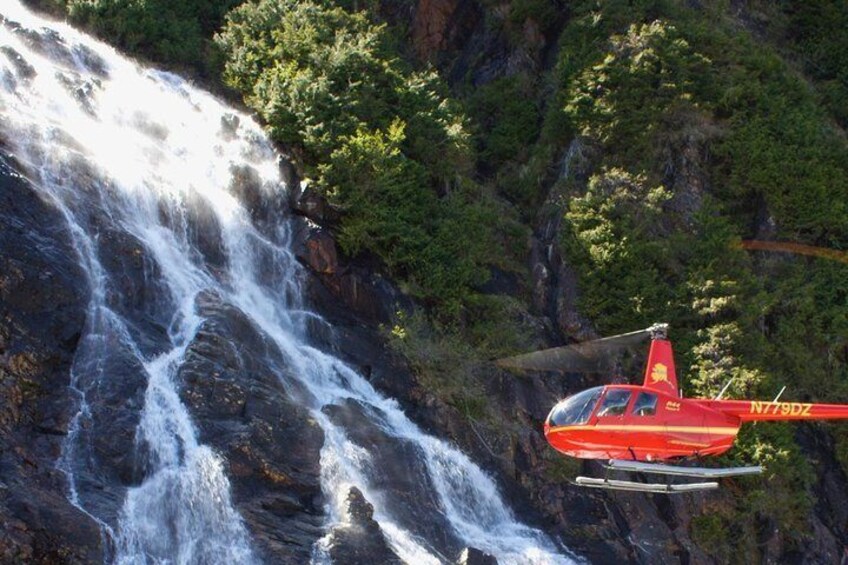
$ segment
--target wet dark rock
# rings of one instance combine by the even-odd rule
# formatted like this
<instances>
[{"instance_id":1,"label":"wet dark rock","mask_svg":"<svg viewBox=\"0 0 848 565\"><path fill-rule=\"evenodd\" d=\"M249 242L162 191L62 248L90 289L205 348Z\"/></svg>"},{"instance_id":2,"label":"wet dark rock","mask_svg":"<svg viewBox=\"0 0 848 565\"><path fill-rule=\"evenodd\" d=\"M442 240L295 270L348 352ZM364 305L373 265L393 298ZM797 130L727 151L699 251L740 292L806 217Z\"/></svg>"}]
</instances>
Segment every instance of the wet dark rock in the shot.
<instances>
[{"instance_id":1,"label":"wet dark rock","mask_svg":"<svg viewBox=\"0 0 848 565\"><path fill-rule=\"evenodd\" d=\"M78 73L69 71L64 73L57 73L56 78L77 101L81 109L92 117L96 117L96 112L93 104L93 100L96 90L100 86L97 82L88 80L84 78Z\"/></svg>"},{"instance_id":2,"label":"wet dark rock","mask_svg":"<svg viewBox=\"0 0 848 565\"><path fill-rule=\"evenodd\" d=\"M147 249L137 238L115 226L107 224L100 227L98 242L100 262L108 274L111 283L107 289L107 305L122 318L127 325L136 346L146 355L155 355L170 346L168 331L171 310L174 306L168 290L162 281L160 268Z\"/></svg>"},{"instance_id":3,"label":"wet dark rock","mask_svg":"<svg viewBox=\"0 0 848 565\"><path fill-rule=\"evenodd\" d=\"M25 61L21 55L14 49L8 46L0 46L0 51L12 64L15 68L18 77L25 80L34 78L36 74L34 67Z\"/></svg>"},{"instance_id":4,"label":"wet dark rock","mask_svg":"<svg viewBox=\"0 0 848 565\"><path fill-rule=\"evenodd\" d=\"M280 219L288 214L287 194L283 187L275 186L267 186L260 177L258 172L252 167L245 165L231 167L230 192L237 197L243 206L247 209L251 219L260 230L266 230L270 227L277 225Z\"/></svg>"},{"instance_id":5,"label":"wet dark rock","mask_svg":"<svg viewBox=\"0 0 848 565\"><path fill-rule=\"evenodd\" d=\"M557 213L553 219L549 220L539 235L533 237L528 265L532 278L532 302L534 312L547 318L550 327L555 328L558 341L570 340L583 341L597 337L589 320L578 311L579 292L578 279L574 270L563 258L557 242L559 235L559 218L561 214Z\"/></svg>"},{"instance_id":6,"label":"wet dark rock","mask_svg":"<svg viewBox=\"0 0 848 565\"><path fill-rule=\"evenodd\" d=\"M488 5L472 0L417 0L413 12L406 11L389 2L382 2L381 11L386 18L411 28L411 47L420 59L435 64L453 82L469 82L475 86L488 83L499 78L513 76L534 71L552 64L550 54L556 45L557 21L540 22L529 17L520 22L512 15L513 5L507 2Z\"/></svg>"},{"instance_id":7,"label":"wet dark rock","mask_svg":"<svg viewBox=\"0 0 848 565\"><path fill-rule=\"evenodd\" d=\"M178 211L184 219L188 239L194 250L200 251L200 263L205 263L214 271L223 269L227 261L227 253L221 235L221 228L218 216L209 201L198 195L193 195L186 198L187 204L186 209Z\"/></svg>"},{"instance_id":8,"label":"wet dark rock","mask_svg":"<svg viewBox=\"0 0 848 565\"><path fill-rule=\"evenodd\" d=\"M327 553L335 565L357 565L367 563L375 564L398 565L404 563L390 548L378 524L373 518L373 507L364 497L359 489L352 487L349 491L347 499L348 505L346 522L335 528L329 536L327 543Z\"/></svg>"},{"instance_id":9,"label":"wet dark rock","mask_svg":"<svg viewBox=\"0 0 848 565\"><path fill-rule=\"evenodd\" d=\"M522 520L560 538L569 548L593 562L626 562L634 559L627 543L627 522L615 513L604 495L573 487L568 481L575 474L563 471L562 459L550 451L541 432L544 418L556 401L572 393L600 383L589 378L517 378L513 375L493 370L486 380L485 396L488 410L496 421L474 421L455 408L436 398L421 385L406 364L385 345L384 339L373 326L365 325L355 317L338 316L332 299L326 298L318 307L332 321L335 329L334 353L361 371L377 389L399 401L407 415L424 430L454 443L497 479L505 499ZM414 454L408 454L396 442L383 446L379 430L369 431L360 415L366 408L352 402L342 406L325 408L334 422L353 427L361 445L382 451L391 457L406 457L408 464L416 465ZM404 480L401 476L397 481L385 479L386 488L393 489ZM443 555L457 555L463 547L455 545ZM378 469L375 474L392 475L391 462L385 471Z\"/></svg>"},{"instance_id":10,"label":"wet dark rock","mask_svg":"<svg viewBox=\"0 0 848 565\"><path fill-rule=\"evenodd\" d=\"M325 199L306 183L302 183L298 174L290 163L284 159L283 170L289 190L288 206L296 214L292 222L292 249L296 258L318 276L306 278L306 290L311 303L320 306L322 313L337 321L344 320L349 323L370 325L387 324L393 321L399 311L412 312L413 302L380 273L379 261L372 257L349 258L341 254L336 244L333 230L340 218L339 212L327 203Z\"/></svg>"},{"instance_id":11,"label":"wet dark rock","mask_svg":"<svg viewBox=\"0 0 848 565\"><path fill-rule=\"evenodd\" d=\"M96 75L101 78L108 78L109 74L107 65L104 59L88 47L84 45L74 45L72 51L77 62L87 71Z\"/></svg>"},{"instance_id":12,"label":"wet dark rock","mask_svg":"<svg viewBox=\"0 0 848 565\"><path fill-rule=\"evenodd\" d=\"M221 128L222 136L225 141L231 141L236 138L236 134L240 124L240 118L234 114L228 114L221 117Z\"/></svg>"},{"instance_id":13,"label":"wet dark rock","mask_svg":"<svg viewBox=\"0 0 848 565\"><path fill-rule=\"evenodd\" d=\"M182 400L189 409L200 434L200 441L215 448L226 460L234 501L260 553L270 562L297 563L308 561L315 541L322 536L323 513L319 459L324 434L304 406L308 400L304 392L296 387L295 379L281 380L276 375L288 373L286 359L273 343L266 339L242 312L209 293L198 298L198 312L206 318L188 349L185 361L178 374Z\"/></svg>"},{"instance_id":14,"label":"wet dark rock","mask_svg":"<svg viewBox=\"0 0 848 565\"><path fill-rule=\"evenodd\" d=\"M457 560L457 565L497 565L497 559L494 557L478 549L469 547L464 549Z\"/></svg>"},{"instance_id":15,"label":"wet dark rock","mask_svg":"<svg viewBox=\"0 0 848 565\"><path fill-rule=\"evenodd\" d=\"M292 205L292 194L300 189L301 177L299 173L298 173L296 164L293 158L284 153L279 160L279 167L280 175L286 188L289 199L289 208L294 209Z\"/></svg>"},{"instance_id":16,"label":"wet dark rock","mask_svg":"<svg viewBox=\"0 0 848 565\"><path fill-rule=\"evenodd\" d=\"M309 230L301 246L298 246L298 250L302 250L306 253L297 257L302 260L316 273L322 275L333 275L337 273L339 267L338 260L338 253L336 249L335 241L328 231L318 228Z\"/></svg>"},{"instance_id":17,"label":"wet dark rock","mask_svg":"<svg viewBox=\"0 0 848 565\"><path fill-rule=\"evenodd\" d=\"M290 207L295 213L306 217L316 223L324 225L332 225L338 223L341 216L338 210L332 207L323 196L310 185L299 181L296 176L292 180L297 182L288 183L290 187L289 200Z\"/></svg>"},{"instance_id":18,"label":"wet dark rock","mask_svg":"<svg viewBox=\"0 0 848 565\"><path fill-rule=\"evenodd\" d=\"M66 477L55 468L70 416L76 409L67 387L74 350L83 328L88 291L87 281L76 263L76 254L69 244L70 237L59 213L39 198L26 180L16 174L10 162L0 156L0 263L0 562L69 563L102 562L102 542L98 525L68 502Z\"/></svg>"},{"instance_id":19,"label":"wet dark rock","mask_svg":"<svg viewBox=\"0 0 848 565\"><path fill-rule=\"evenodd\" d=\"M704 198L709 190L707 168L710 142L721 134L719 127L709 122L707 117L692 113L674 116L673 134L666 139L661 150L661 155L665 162L663 184L670 189L672 196L667 208L675 213L672 217L683 223L682 229L691 229L695 222L695 216L702 207Z\"/></svg>"},{"instance_id":20,"label":"wet dark rock","mask_svg":"<svg viewBox=\"0 0 848 565\"><path fill-rule=\"evenodd\" d=\"M848 478L835 456L836 448L833 436L829 433L827 424L817 423L798 424L795 436L804 453L815 469L816 481L813 486L815 509L813 524L815 535L811 541L813 546L807 554L819 555L825 562L832 558L834 562L841 558L841 548L848 548L848 531L845 526L848 522Z\"/></svg>"},{"instance_id":21,"label":"wet dark rock","mask_svg":"<svg viewBox=\"0 0 848 565\"><path fill-rule=\"evenodd\" d=\"M462 3L458 0L420 0L417 7L412 32L413 45L419 57L423 60L428 60L437 52L447 47L450 33L455 33L456 22L455 13Z\"/></svg>"},{"instance_id":22,"label":"wet dark rock","mask_svg":"<svg viewBox=\"0 0 848 565\"><path fill-rule=\"evenodd\" d=\"M132 124L139 132L143 133L152 139L159 142L164 141L168 138L170 132L165 123L159 117L151 116L145 113L138 111L132 116Z\"/></svg>"},{"instance_id":23,"label":"wet dark rock","mask_svg":"<svg viewBox=\"0 0 848 565\"><path fill-rule=\"evenodd\" d=\"M423 455L413 442L387 434L379 424L386 417L377 409L352 400L337 405L327 406L322 409L335 424L341 426L350 440L368 450L371 463L368 474L370 483L376 490L385 493L385 498L390 501L389 510L398 524L414 534L431 541L439 552L446 555L456 555L463 546L452 532L450 525L440 512L435 487L429 480Z\"/></svg>"},{"instance_id":24,"label":"wet dark rock","mask_svg":"<svg viewBox=\"0 0 848 565\"><path fill-rule=\"evenodd\" d=\"M563 217L571 190L582 191L588 182L593 168L593 160L596 156L596 149L578 136L571 142L561 158L558 177L546 199L544 213L540 215L536 232L532 240L529 267L532 277L533 306L537 312L549 318L559 340L583 341L597 337L589 320L578 311L579 289L577 273L563 256L559 243L562 239Z\"/></svg>"},{"instance_id":25,"label":"wet dark rock","mask_svg":"<svg viewBox=\"0 0 848 565\"><path fill-rule=\"evenodd\" d=\"M0 23L10 31L15 34L29 47L35 51L43 54L71 69L76 68L76 64L73 53L65 43L58 31L51 29L43 29L37 30L24 27L19 23L4 17L0 16Z\"/></svg>"},{"instance_id":26,"label":"wet dark rock","mask_svg":"<svg viewBox=\"0 0 848 565\"><path fill-rule=\"evenodd\" d=\"M145 468L137 463L136 432L144 402L144 393L147 383L145 370L131 349L112 335L112 342L107 341L90 349L88 344L82 344L78 347L74 370L80 377L77 387L84 392L88 408L87 414L80 420L78 433L68 441L77 454L74 458L73 471L76 478L78 495L81 503L85 508L112 526L116 525L126 488L140 483L144 475Z\"/></svg>"},{"instance_id":27,"label":"wet dark rock","mask_svg":"<svg viewBox=\"0 0 848 565\"><path fill-rule=\"evenodd\" d=\"M514 296L519 295L521 288L521 281L519 275L514 272L510 272L494 267L489 267L489 277L486 283L479 287L479 291L485 294L495 295Z\"/></svg>"},{"instance_id":28,"label":"wet dark rock","mask_svg":"<svg viewBox=\"0 0 848 565\"><path fill-rule=\"evenodd\" d=\"M572 267L558 256L554 264L558 263L556 285L554 290L555 302L555 323L561 334L577 341L587 341L598 337L590 321L578 311L579 289L577 275Z\"/></svg>"},{"instance_id":29,"label":"wet dark rock","mask_svg":"<svg viewBox=\"0 0 848 565\"><path fill-rule=\"evenodd\" d=\"M346 320L350 323L374 326L393 323L398 311L411 312L414 303L374 267L370 266L360 258L353 260L340 254L329 231L304 218L294 220L293 251L298 260L317 276L306 279L306 290L312 304L321 304L320 309L333 320Z\"/></svg>"}]
</instances>

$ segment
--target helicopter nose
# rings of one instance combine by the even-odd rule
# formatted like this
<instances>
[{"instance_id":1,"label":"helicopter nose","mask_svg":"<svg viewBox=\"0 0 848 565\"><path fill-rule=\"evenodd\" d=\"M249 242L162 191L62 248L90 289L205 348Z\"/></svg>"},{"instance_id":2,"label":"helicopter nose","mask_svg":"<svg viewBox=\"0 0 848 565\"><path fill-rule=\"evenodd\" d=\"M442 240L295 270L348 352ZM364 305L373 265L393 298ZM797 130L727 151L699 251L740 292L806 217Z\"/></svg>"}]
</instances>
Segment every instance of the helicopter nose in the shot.
<instances>
[{"instance_id":1,"label":"helicopter nose","mask_svg":"<svg viewBox=\"0 0 848 565\"><path fill-rule=\"evenodd\" d=\"M544 429L545 437L549 444L557 450L564 453L568 453L576 447L571 440L574 433L565 426L552 426L548 423L546 423Z\"/></svg>"}]
</instances>

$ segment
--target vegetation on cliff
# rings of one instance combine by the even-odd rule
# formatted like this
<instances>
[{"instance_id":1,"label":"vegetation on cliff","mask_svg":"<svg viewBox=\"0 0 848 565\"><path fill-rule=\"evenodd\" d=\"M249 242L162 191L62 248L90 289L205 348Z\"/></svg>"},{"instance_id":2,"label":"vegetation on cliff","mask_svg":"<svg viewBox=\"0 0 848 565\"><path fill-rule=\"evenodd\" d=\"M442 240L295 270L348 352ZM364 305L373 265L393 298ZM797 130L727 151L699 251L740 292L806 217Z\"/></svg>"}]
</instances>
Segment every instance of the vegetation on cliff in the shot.
<instances>
[{"instance_id":1,"label":"vegetation on cliff","mask_svg":"<svg viewBox=\"0 0 848 565\"><path fill-rule=\"evenodd\" d=\"M766 237L845 249L848 239L848 216L844 207L848 193L848 146L816 90L780 57L780 50L743 32L723 8L695 11L675 2L605 3L581 2L561 35L559 60L553 75L557 85L546 120L562 124L596 148L595 171L586 188L565 184L566 208L561 247L580 277L581 308L604 334L625 331L659 319L672 320L689 392L710 396L733 375L735 394L769 396L788 383L796 398L846 401L846 266L819 261L745 256L733 247L737 238ZM746 531L753 507L803 538L811 472L787 425L745 429L731 459L764 463L772 480L749 483L736 511L724 518L727 531ZM751 555L757 551L744 536L724 541ZM542 135L538 143L557 145ZM564 147L544 151L555 155Z\"/></svg>"},{"instance_id":2,"label":"vegetation on cliff","mask_svg":"<svg viewBox=\"0 0 848 565\"><path fill-rule=\"evenodd\" d=\"M379 256L391 274L407 284L407 290L444 313L455 317L473 287L486 279L485 262L495 257L493 231L497 216L469 175L473 156L465 117L450 97L446 86L432 70L416 71L396 55L386 25L373 23L365 12L348 11L332 2L305 2L289 0L264 0L243 5L228 15L226 26L216 40L226 58L224 80L245 95L245 101L265 120L271 136L298 154L307 174L330 204L344 212L338 236L342 248L351 255L367 251Z\"/></svg>"},{"instance_id":3,"label":"vegetation on cliff","mask_svg":"<svg viewBox=\"0 0 848 565\"><path fill-rule=\"evenodd\" d=\"M846 140L848 77L848 9L840 2L701 5L671 0L556 2L552 0L482 1L489 28L513 48L521 48L527 21L554 39L550 64L504 71L481 84L458 80L451 91L435 69L408 60L404 46L380 16L380 3L324 0L198 0L178 5L158 0L41 0L61 5L72 17L128 49L160 61L222 71L224 79L265 122L272 137L292 149L312 183L342 214L337 239L348 254L370 253L426 307L428 316L399 320L394 340L431 385L475 418L485 416L485 406L469 404L479 390L480 360L515 350L534 337L524 336L530 290L510 298L490 296L481 290L492 267L520 273L525 278L526 237L552 209L563 221L553 245L578 276L580 311L601 335L631 330L659 320L670 321L688 393L711 395L733 376L731 394L772 398L784 383L794 399L848 402L848 266L816 259L745 253L736 245L740 239L762 237L846 250L848 243L848 144ZM730 457L735 462L759 462L767 467L766 479L740 482L737 508L693 521L693 538L716 557L757 554L754 517L772 519L789 538L805 539L813 476L790 425L746 427ZM585 179L562 167L575 143L586 149ZM848 428L820 425L834 434L842 464L848 470Z\"/></svg>"}]
</instances>

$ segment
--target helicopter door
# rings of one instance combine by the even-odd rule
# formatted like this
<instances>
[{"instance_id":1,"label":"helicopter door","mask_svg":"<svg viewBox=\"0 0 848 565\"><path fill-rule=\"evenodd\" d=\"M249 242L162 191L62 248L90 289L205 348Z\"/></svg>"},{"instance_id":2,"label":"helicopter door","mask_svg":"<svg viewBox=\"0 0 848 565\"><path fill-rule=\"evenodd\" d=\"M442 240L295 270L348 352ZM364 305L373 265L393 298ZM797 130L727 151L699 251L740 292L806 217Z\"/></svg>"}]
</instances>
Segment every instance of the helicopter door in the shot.
<instances>
[{"instance_id":1,"label":"helicopter door","mask_svg":"<svg viewBox=\"0 0 848 565\"><path fill-rule=\"evenodd\" d=\"M607 446L607 457L612 459L625 457L632 442L625 420L625 414L632 395L632 390L611 388L606 391L598 409L595 427L602 435L599 443Z\"/></svg>"},{"instance_id":2,"label":"helicopter door","mask_svg":"<svg viewBox=\"0 0 848 565\"><path fill-rule=\"evenodd\" d=\"M632 415L640 419L648 417L652 417L656 415L657 405L658 400L656 394L645 392L640 392L633 406Z\"/></svg>"},{"instance_id":3,"label":"helicopter door","mask_svg":"<svg viewBox=\"0 0 848 565\"><path fill-rule=\"evenodd\" d=\"M629 413L628 423L632 425L634 429L638 428L645 431L639 434L640 446L633 449L639 456L650 460L656 455L655 442L647 443L650 426L657 426L657 417L658 395L650 392L639 392Z\"/></svg>"},{"instance_id":4,"label":"helicopter door","mask_svg":"<svg viewBox=\"0 0 848 565\"><path fill-rule=\"evenodd\" d=\"M597 415L599 418L614 417L620 417L624 415L630 400L631 394L631 390L621 389L609 389L606 394L598 411Z\"/></svg>"}]
</instances>

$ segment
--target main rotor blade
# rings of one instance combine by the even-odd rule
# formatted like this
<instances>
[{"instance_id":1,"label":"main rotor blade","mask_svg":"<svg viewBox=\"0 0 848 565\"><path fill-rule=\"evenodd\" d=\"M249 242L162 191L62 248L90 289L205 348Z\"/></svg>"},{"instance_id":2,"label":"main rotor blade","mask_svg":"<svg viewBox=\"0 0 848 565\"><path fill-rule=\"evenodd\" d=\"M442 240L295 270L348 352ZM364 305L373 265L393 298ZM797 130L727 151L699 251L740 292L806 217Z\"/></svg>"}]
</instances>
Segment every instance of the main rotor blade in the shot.
<instances>
[{"instance_id":1,"label":"main rotor blade","mask_svg":"<svg viewBox=\"0 0 848 565\"><path fill-rule=\"evenodd\" d=\"M780 242L757 240L744 240L738 243L739 248L751 251L771 251L793 253L802 255L811 256L839 261L844 263L848 263L848 252L828 248L812 246L790 242Z\"/></svg>"},{"instance_id":2,"label":"main rotor blade","mask_svg":"<svg viewBox=\"0 0 848 565\"><path fill-rule=\"evenodd\" d=\"M622 350L639 344L657 330L657 325L646 329L591 341L578 343L500 359L495 361L499 367L540 371L589 372L600 372L610 367L612 363L611 357Z\"/></svg>"}]
</instances>

